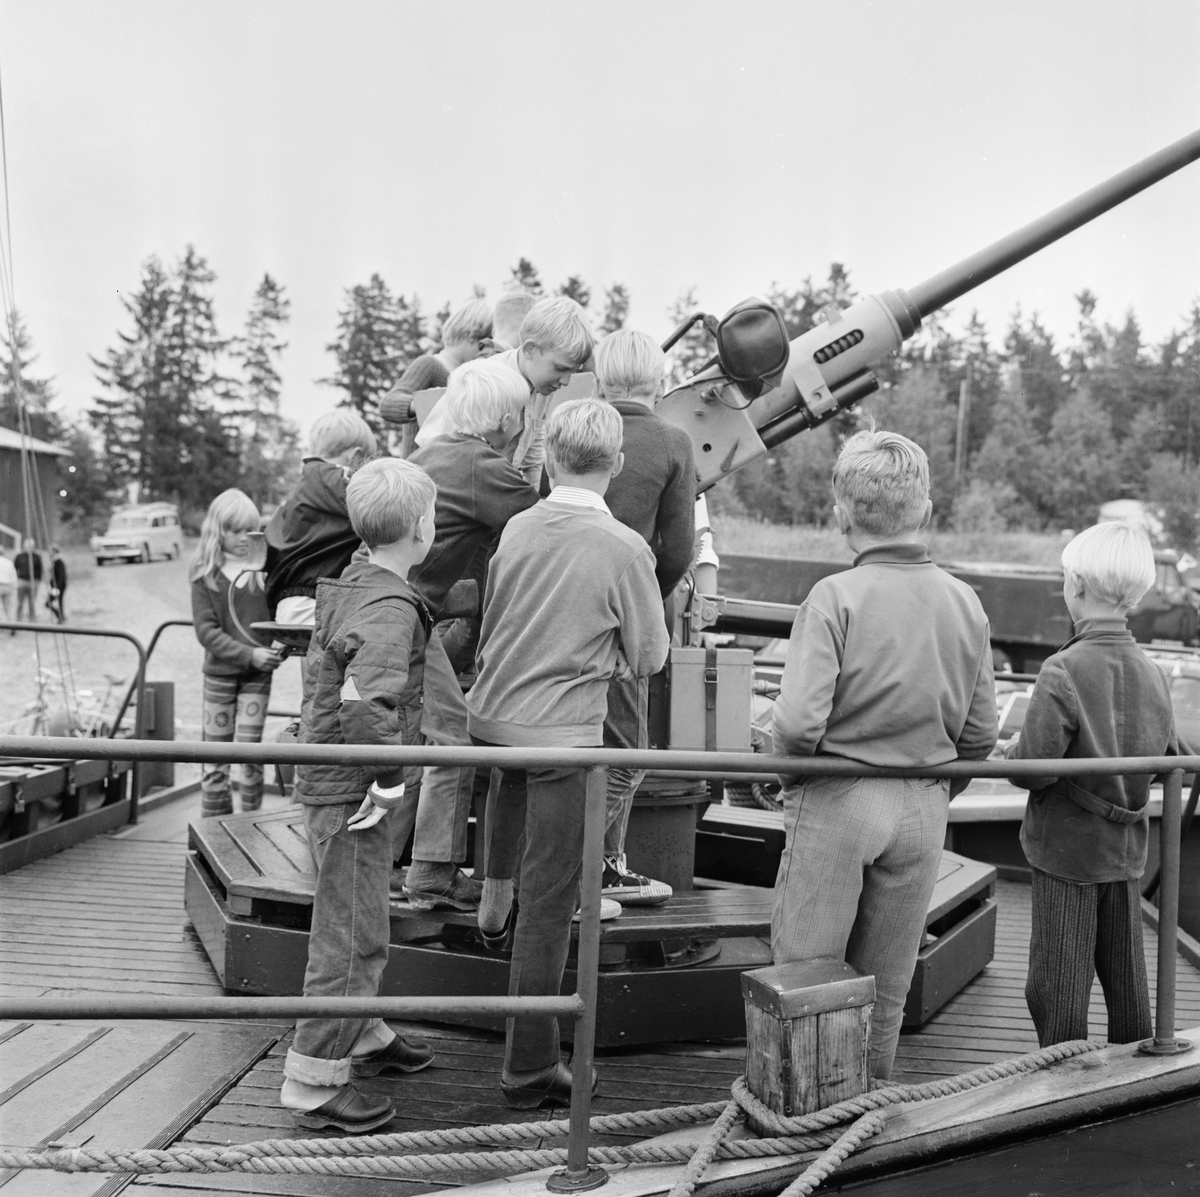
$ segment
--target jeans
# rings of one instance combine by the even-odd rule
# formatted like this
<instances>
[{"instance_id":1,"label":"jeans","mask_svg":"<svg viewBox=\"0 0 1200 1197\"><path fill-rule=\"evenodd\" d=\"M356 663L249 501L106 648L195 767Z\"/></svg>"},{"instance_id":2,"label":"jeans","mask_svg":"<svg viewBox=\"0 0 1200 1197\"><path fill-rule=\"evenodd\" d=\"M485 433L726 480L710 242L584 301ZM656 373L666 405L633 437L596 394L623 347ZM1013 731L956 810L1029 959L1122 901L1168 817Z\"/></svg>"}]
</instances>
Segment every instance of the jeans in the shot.
<instances>
[{"instance_id":1,"label":"jeans","mask_svg":"<svg viewBox=\"0 0 1200 1197\"><path fill-rule=\"evenodd\" d=\"M17 585L17 607L16 622L22 621L22 612L28 610L27 622L37 622L36 601L39 583L20 580Z\"/></svg>"},{"instance_id":2,"label":"jeans","mask_svg":"<svg viewBox=\"0 0 1200 1197\"><path fill-rule=\"evenodd\" d=\"M268 707L272 675L266 671L227 676L204 676L202 713L204 741L257 743L261 741ZM204 766L201 779L202 817L233 813L230 779L231 766L227 763L211 763ZM243 764L240 791L242 812L257 811L261 806L263 787L263 769L261 765Z\"/></svg>"},{"instance_id":3,"label":"jeans","mask_svg":"<svg viewBox=\"0 0 1200 1197\"><path fill-rule=\"evenodd\" d=\"M346 820L359 808L359 802L302 806L308 839L317 872L303 994L307 997L377 996L388 959L390 935L388 888L392 859L392 811L372 827L362 831L349 831ZM284 1072L288 1078L310 1085L341 1085L350 1082L352 1048L374 1020L314 1018L297 1020L293 1044L286 1057Z\"/></svg>"},{"instance_id":4,"label":"jeans","mask_svg":"<svg viewBox=\"0 0 1200 1197\"><path fill-rule=\"evenodd\" d=\"M504 770L494 802L487 812L487 876L512 879L516 873L518 844L524 834L524 849L520 859L520 888L508 993L519 996L560 994L570 942L572 918L578 908L582 867L586 777L585 769ZM550 1067L561 1059L558 1019L544 1016L517 1016L506 1021L505 1073L534 1071Z\"/></svg>"},{"instance_id":5,"label":"jeans","mask_svg":"<svg viewBox=\"0 0 1200 1197\"><path fill-rule=\"evenodd\" d=\"M468 824L475 769L428 765L424 768L416 814L413 861L460 863L466 859ZM467 710L462 691L439 634L429 636L426 651L424 681L424 713L421 729L427 743L443 746L469 746L472 740L467 731Z\"/></svg>"},{"instance_id":6,"label":"jeans","mask_svg":"<svg viewBox=\"0 0 1200 1197\"><path fill-rule=\"evenodd\" d=\"M634 749L645 749L648 743L647 718L649 678L636 678L631 673L621 678L614 676L610 681L608 691L608 708L603 730L603 747ZM604 857L617 857L624 853L625 837L634 796L647 771L612 766L607 773L606 823L604 846Z\"/></svg>"},{"instance_id":7,"label":"jeans","mask_svg":"<svg viewBox=\"0 0 1200 1197\"><path fill-rule=\"evenodd\" d=\"M776 882L772 927L772 948L775 965L826 956L841 959L876 979L876 1000L872 1020L870 1064L874 1077L888 1079L896 1053L905 1002L923 937L930 898L938 877L948 813L948 781L936 779L875 779L818 777L785 789L785 845Z\"/></svg>"}]
</instances>

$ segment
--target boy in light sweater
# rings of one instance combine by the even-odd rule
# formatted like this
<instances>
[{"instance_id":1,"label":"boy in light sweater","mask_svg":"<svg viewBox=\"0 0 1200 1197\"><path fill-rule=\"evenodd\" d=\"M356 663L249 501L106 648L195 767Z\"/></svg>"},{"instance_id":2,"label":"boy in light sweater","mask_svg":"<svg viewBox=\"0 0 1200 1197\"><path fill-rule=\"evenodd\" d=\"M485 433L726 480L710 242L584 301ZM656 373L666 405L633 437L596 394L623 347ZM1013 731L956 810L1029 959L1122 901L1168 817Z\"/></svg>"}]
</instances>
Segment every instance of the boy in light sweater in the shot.
<instances>
[{"instance_id":1,"label":"boy in light sweater","mask_svg":"<svg viewBox=\"0 0 1200 1197\"><path fill-rule=\"evenodd\" d=\"M775 747L784 754L839 758L886 768L918 768L987 757L998 736L988 620L972 589L933 564L919 534L932 517L927 456L919 445L897 434L871 428L848 438L839 454L832 476L837 523L856 556L853 569L824 578L814 586L796 617L773 719ZM924 777L898 779L814 776L784 779L785 844L775 888L771 946L776 964L833 956L876 978L876 996L869 1061L875 1078L888 1080L895 1056L903 1010L939 869L951 793L947 780Z\"/></svg>"},{"instance_id":2,"label":"boy in light sweater","mask_svg":"<svg viewBox=\"0 0 1200 1197\"><path fill-rule=\"evenodd\" d=\"M669 650L653 553L643 538L611 516L602 495L621 467L622 418L612 406L594 399L564 403L546 422L547 469L552 488L550 496L508 522L489 573L479 653L479 677L467 697L469 731L477 744L531 747L600 746L610 679L619 670L642 678L660 670ZM565 769L507 770L488 816L488 862L481 916L511 903L516 843L524 831L525 841L509 988L513 995L557 995L561 985L581 879L586 770ZM525 1016L509 1020L502 1085L508 1103L520 1109L570 1101L571 1074L561 1060L556 1018Z\"/></svg>"}]
</instances>

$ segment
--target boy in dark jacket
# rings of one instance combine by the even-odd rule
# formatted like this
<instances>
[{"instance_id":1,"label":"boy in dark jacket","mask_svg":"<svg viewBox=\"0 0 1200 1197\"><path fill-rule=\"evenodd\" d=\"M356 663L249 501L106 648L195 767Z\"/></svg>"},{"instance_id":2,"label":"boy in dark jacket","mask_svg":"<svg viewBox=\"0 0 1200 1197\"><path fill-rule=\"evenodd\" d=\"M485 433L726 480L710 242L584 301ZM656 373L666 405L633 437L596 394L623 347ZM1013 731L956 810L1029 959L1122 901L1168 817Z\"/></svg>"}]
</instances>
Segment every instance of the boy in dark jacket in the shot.
<instances>
[{"instance_id":1,"label":"boy in dark jacket","mask_svg":"<svg viewBox=\"0 0 1200 1197\"><path fill-rule=\"evenodd\" d=\"M663 392L666 358L656 341L645 333L623 328L602 340L594 356L599 394L616 408L622 417L624 466L607 489L604 499L616 519L643 537L655 555L655 572L663 598L667 601L691 565L695 541L695 468L690 435L654 414L653 407ZM626 864L624 842L633 799L646 771L616 767L609 769L604 854L603 895L627 905L658 905L672 897L670 885L633 872ZM627 675L610 681L604 733L605 747L646 748L649 679Z\"/></svg>"},{"instance_id":2,"label":"boy in dark jacket","mask_svg":"<svg viewBox=\"0 0 1200 1197\"><path fill-rule=\"evenodd\" d=\"M1026 998L1042 1046L1088 1037L1090 993L1097 972L1108 1004L1108 1042L1129 1043L1152 1035L1138 880L1146 867L1149 776L1013 779L1031 792L1021 829L1021 844L1033 869L1031 945ZM1142 530L1118 523L1101 523L1076 536L1063 550L1064 598L1075 625L1075 636L1041 667L1019 739L1006 750L1010 759L1053 759L1157 756L1176 753L1176 739L1168 683L1160 668L1147 659L1128 629L1125 616L1156 580L1152 545Z\"/></svg>"},{"instance_id":3,"label":"boy in dark jacket","mask_svg":"<svg viewBox=\"0 0 1200 1197\"><path fill-rule=\"evenodd\" d=\"M375 436L364 420L355 413L341 408L316 420L309 435L309 456L305 457L299 483L269 521L266 531L268 549L266 598L276 620L290 624L312 624L317 583L320 578L337 578L349 563L360 543L345 508L347 483L353 471L376 452Z\"/></svg>"},{"instance_id":4,"label":"boy in dark jacket","mask_svg":"<svg viewBox=\"0 0 1200 1197\"><path fill-rule=\"evenodd\" d=\"M385 458L367 464L350 481L346 495L350 521L369 552L369 560L352 563L339 579L322 579L317 588L316 623L306 664L311 691L299 737L302 744L419 744L425 647L431 621L422 599L406 580L410 570L424 559L433 541L435 486L422 470L403 459ZM405 797L405 771L356 766L312 765L297 768L297 800L302 804L316 879L304 994L308 996L376 996L389 953L388 885L392 859L392 816ZM428 1044L405 1040L379 1019L300 1019L285 1064L281 1100L304 1128L334 1127L357 1134L384 1124L394 1113L391 1100L365 1096L351 1085L351 1077L423 1068L433 1060ZM419 769L406 778L411 787L419 778Z\"/></svg>"},{"instance_id":5,"label":"boy in dark jacket","mask_svg":"<svg viewBox=\"0 0 1200 1197\"><path fill-rule=\"evenodd\" d=\"M455 370L441 404L447 432L413 454L410 460L427 472L437 486L435 545L423 562L413 569L411 581L436 615L443 606L453 585L468 574L478 553L487 551L512 516L537 504L540 495L511 463L511 447L522 428L529 387L517 373L494 358L466 363ZM459 868L466 856L468 819L475 770L431 765L424 770L411 863L404 890L414 908L473 910L478 906L482 886ZM461 689L441 638L435 634L429 643L423 728L427 742L442 745L469 745L467 710ZM406 829L397 828L398 845Z\"/></svg>"}]
</instances>

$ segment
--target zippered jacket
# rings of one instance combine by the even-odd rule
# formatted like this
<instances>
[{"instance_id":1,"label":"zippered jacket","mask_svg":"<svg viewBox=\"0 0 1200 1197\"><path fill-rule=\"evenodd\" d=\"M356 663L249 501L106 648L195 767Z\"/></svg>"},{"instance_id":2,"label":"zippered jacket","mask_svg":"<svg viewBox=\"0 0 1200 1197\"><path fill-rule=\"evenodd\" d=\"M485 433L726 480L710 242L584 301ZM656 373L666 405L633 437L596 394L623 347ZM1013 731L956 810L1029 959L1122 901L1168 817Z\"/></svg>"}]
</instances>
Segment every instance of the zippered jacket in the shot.
<instances>
[{"instance_id":1,"label":"zippered jacket","mask_svg":"<svg viewBox=\"0 0 1200 1197\"><path fill-rule=\"evenodd\" d=\"M356 562L347 567L341 579L324 579L317 585L315 627L305 664L308 694L298 739L301 743L330 744L401 745L419 743L426 639L431 625L428 610L412 586L392 572L369 562ZM361 800L373 782L388 788L405 780L403 769L341 765L306 765L297 767L297 799L303 804L335 804Z\"/></svg>"}]
</instances>

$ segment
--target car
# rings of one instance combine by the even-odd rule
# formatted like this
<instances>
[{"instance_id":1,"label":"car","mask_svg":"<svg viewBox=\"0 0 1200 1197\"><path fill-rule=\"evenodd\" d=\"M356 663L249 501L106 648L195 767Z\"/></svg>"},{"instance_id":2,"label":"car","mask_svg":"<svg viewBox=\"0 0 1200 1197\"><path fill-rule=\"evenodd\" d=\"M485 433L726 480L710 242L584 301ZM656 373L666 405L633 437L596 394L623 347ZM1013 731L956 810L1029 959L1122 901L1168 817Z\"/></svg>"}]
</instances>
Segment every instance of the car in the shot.
<instances>
[{"instance_id":1,"label":"car","mask_svg":"<svg viewBox=\"0 0 1200 1197\"><path fill-rule=\"evenodd\" d=\"M107 530L103 535L91 537L90 546L99 567L109 560L120 560L150 562L156 555L175 559L181 555L183 534L177 509L172 503L159 502L121 507L112 512Z\"/></svg>"}]
</instances>

